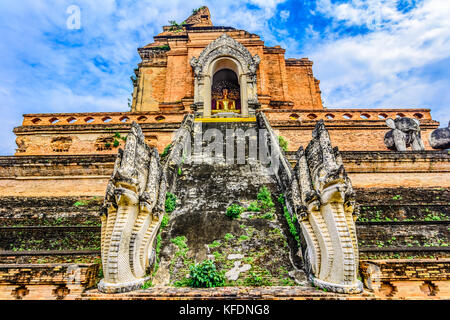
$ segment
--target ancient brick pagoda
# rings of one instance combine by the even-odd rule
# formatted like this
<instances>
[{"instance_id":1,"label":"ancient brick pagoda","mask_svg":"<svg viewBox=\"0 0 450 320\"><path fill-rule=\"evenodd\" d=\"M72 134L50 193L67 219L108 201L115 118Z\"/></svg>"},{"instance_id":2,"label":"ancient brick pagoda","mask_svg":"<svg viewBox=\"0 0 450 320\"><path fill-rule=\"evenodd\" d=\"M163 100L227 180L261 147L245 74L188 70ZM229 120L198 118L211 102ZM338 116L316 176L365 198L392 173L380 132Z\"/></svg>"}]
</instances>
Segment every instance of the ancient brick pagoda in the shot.
<instances>
[{"instance_id":1,"label":"ancient brick pagoda","mask_svg":"<svg viewBox=\"0 0 450 320\"><path fill-rule=\"evenodd\" d=\"M0 299L136 298L143 299L186 297L194 291L186 277L188 266L210 258L224 274L228 292L219 288L202 291L203 297L224 297L229 292L245 297L348 299L397 298L441 299L450 297L449 254L449 209L450 163L447 129L438 129L439 123L431 118L430 109L407 108L359 109L327 109L322 104L319 82L313 75L310 59L287 59L281 46L267 47L259 36L230 27L213 26L208 8L201 7L182 23L165 26L152 43L137 49L142 60L134 74L131 112L26 114L21 126L14 129L18 148L14 156L0 157L1 220L0 253ZM196 149L195 140L206 136L215 131L213 148L204 143ZM167 194L172 194L176 200L174 212L169 212L165 203ZM242 208L238 218L232 219L225 215L233 205ZM252 158L252 145L256 154L270 153L270 162ZM256 294L241 287L263 285ZM243 161L239 162L240 142L243 146ZM265 191L273 201L263 202ZM263 277L255 284L254 274ZM101 266L103 278L99 280L98 271ZM287 140L284 150L279 144Z\"/></svg>"}]
</instances>

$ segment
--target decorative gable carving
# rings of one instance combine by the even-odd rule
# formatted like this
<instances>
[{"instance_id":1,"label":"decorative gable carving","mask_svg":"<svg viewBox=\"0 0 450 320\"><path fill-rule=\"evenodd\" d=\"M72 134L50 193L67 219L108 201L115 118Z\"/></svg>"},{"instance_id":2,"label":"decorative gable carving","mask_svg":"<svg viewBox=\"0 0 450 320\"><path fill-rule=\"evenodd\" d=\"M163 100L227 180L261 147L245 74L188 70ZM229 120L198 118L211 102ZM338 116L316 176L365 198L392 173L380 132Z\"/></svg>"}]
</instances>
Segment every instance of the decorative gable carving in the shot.
<instances>
[{"instance_id":1,"label":"decorative gable carving","mask_svg":"<svg viewBox=\"0 0 450 320\"><path fill-rule=\"evenodd\" d=\"M239 61L245 74L249 76L256 76L256 70L261 60L258 55L252 56L245 46L244 46L235 39L224 33L218 38L209 44L202 52L198 58L193 57L190 62L192 67L193 67L195 76L198 77L205 74L212 61L219 57L228 56L235 58Z\"/></svg>"}]
</instances>

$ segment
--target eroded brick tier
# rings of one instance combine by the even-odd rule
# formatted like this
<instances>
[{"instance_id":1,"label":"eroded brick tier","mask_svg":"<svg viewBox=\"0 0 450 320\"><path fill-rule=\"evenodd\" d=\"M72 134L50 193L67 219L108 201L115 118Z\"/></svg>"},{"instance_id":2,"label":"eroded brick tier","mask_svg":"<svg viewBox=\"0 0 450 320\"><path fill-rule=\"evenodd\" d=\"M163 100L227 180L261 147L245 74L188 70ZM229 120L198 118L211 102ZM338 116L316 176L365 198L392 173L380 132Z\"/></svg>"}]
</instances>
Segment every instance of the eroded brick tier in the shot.
<instances>
[{"instance_id":1,"label":"eroded brick tier","mask_svg":"<svg viewBox=\"0 0 450 320\"><path fill-rule=\"evenodd\" d=\"M139 112L70 113L46 114L25 114L22 125L14 129L17 144L16 155L62 155L97 154L115 154L124 141L116 136L125 137L130 128L131 122L135 121L141 125L147 142L151 146L156 146L160 153L170 143L174 132L179 126L184 116L188 111L171 112L153 111ZM403 116L419 119L421 123L422 139L427 150L432 150L429 144L428 138L432 131L438 127L439 123L431 118L430 109L344 109L298 110L268 109L264 111L274 129L288 141L288 147L289 151L295 151L301 146L306 147L309 138L316 122L323 119L332 139L333 144L343 151L388 151L384 143L384 136L389 129L385 123L385 119Z\"/></svg>"}]
</instances>

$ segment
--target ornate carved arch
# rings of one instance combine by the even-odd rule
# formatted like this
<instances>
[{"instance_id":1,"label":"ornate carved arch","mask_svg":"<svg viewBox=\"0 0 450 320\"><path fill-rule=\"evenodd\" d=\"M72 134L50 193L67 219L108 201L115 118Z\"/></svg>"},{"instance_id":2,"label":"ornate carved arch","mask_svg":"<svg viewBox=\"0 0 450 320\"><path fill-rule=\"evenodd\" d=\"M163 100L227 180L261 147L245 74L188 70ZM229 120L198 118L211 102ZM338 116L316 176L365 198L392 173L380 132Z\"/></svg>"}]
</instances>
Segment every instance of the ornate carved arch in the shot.
<instances>
[{"instance_id":1,"label":"ornate carved arch","mask_svg":"<svg viewBox=\"0 0 450 320\"><path fill-rule=\"evenodd\" d=\"M258 55L252 56L246 47L225 33L213 41L202 51L198 58L193 57L190 62L193 69L195 78L194 101L193 108L199 116L207 117L211 116L211 80L213 71L211 66L220 59L228 59L238 64L239 73L238 75L241 88L241 103L242 111L241 116L247 117L248 115L254 116L254 111L258 106L256 85L257 81L256 74L257 68L260 62L260 58Z\"/></svg>"},{"instance_id":2,"label":"ornate carved arch","mask_svg":"<svg viewBox=\"0 0 450 320\"><path fill-rule=\"evenodd\" d=\"M190 63L194 70L194 73L196 77L206 74L211 63L218 58L226 56L232 57L238 60L247 76L256 76L256 70L260 62L260 58L258 55L252 56L246 47L225 33L212 42L203 50L198 59L194 57L192 58Z\"/></svg>"}]
</instances>

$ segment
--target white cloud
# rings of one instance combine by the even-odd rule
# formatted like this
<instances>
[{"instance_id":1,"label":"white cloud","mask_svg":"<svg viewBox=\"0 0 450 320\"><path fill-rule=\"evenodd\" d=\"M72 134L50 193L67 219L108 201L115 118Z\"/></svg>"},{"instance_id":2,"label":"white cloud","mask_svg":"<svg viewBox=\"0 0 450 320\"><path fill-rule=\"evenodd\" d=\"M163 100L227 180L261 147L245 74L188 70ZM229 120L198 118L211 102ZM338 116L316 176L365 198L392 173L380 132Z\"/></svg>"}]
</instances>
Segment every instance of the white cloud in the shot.
<instances>
[{"instance_id":1,"label":"white cloud","mask_svg":"<svg viewBox=\"0 0 450 320\"><path fill-rule=\"evenodd\" d=\"M384 22L389 21L390 23L394 23L401 19L401 14L397 9L397 1L387 0L370 0L366 1L358 0L352 0L346 3L332 3L331 0L317 0L317 12L321 13L322 15L334 18L336 23L337 22L343 23L348 26L365 26L370 29L376 29L383 26Z\"/></svg>"},{"instance_id":2,"label":"white cloud","mask_svg":"<svg viewBox=\"0 0 450 320\"><path fill-rule=\"evenodd\" d=\"M241 0L230 2L215 0L205 2L201 0L192 0L188 2L181 0L143 0L123 3L113 0L79 0L75 2L70 0L40 1L28 0L0 2L0 27L2 38L0 45L0 97L2 101L0 112L7 115L0 120L0 125L5 137L0 143L0 154L14 154L14 136L11 132L14 127L20 125L23 113L54 112L127 111L127 100L131 94L130 75L140 60L136 49L153 41L153 36L162 31L162 26L167 25L169 20L183 21L191 14L193 9L206 4L211 10L213 22L217 25L231 26L244 29L262 35L267 41L275 39L270 33L267 21L277 14L276 6L286 0ZM80 6L81 20L81 30L68 30L66 21L69 16L66 9L71 5ZM247 8L248 3L253 5L251 9Z\"/></svg>"},{"instance_id":3,"label":"white cloud","mask_svg":"<svg viewBox=\"0 0 450 320\"><path fill-rule=\"evenodd\" d=\"M290 13L288 10L282 10L281 12L280 10L280 15L281 21L287 21L288 17L289 19Z\"/></svg>"},{"instance_id":4,"label":"white cloud","mask_svg":"<svg viewBox=\"0 0 450 320\"><path fill-rule=\"evenodd\" d=\"M389 15L394 19L382 27L364 35L342 37L337 39L330 34L322 44L310 48L308 54L316 63L314 68L317 76L321 81L321 88L326 107L359 107L363 106L374 107L432 107L433 115L446 125L450 117L449 107L450 101L449 94L445 94L450 86L450 19L450 1L438 0L427 0L420 6L406 13L397 12ZM345 20L355 24L362 23L366 18L361 20L351 13L359 8L360 1L353 1L354 7L346 6L347 12L339 5L342 10L327 11L332 18L338 21ZM444 76L438 74L430 77L424 76L433 65L440 65L440 71ZM329 1L323 0L322 3L329 5Z\"/></svg>"}]
</instances>

